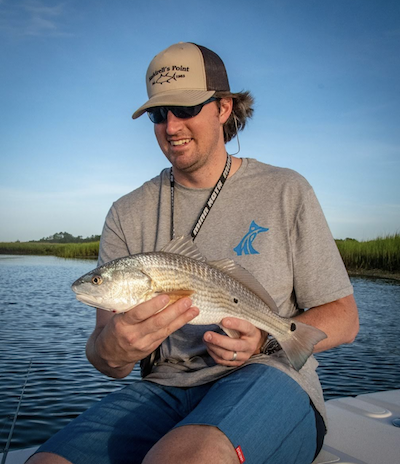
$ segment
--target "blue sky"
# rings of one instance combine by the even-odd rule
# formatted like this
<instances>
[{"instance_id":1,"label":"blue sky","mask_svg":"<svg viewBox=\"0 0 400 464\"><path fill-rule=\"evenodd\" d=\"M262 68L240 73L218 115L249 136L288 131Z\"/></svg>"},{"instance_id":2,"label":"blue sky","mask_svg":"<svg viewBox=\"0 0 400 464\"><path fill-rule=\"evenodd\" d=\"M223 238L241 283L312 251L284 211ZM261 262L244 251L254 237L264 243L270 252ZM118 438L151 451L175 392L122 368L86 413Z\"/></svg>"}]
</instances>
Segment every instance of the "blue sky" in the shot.
<instances>
[{"instance_id":1,"label":"blue sky","mask_svg":"<svg viewBox=\"0 0 400 464\"><path fill-rule=\"evenodd\" d=\"M84 236L101 233L104 218L113 201L156 175L168 164L155 142L152 124L145 115L134 122L130 115L146 100L145 73L152 56L172 44L181 41L195 42L216 51L226 64L232 91L251 90L256 100L254 117L240 137L242 156L297 170L313 185L335 238L349 237L365 240L400 231L400 3L396 0L200 0L151 0L0 0L0 241L33 240L61 231ZM228 152L236 152L235 142L228 145Z\"/></svg>"}]
</instances>

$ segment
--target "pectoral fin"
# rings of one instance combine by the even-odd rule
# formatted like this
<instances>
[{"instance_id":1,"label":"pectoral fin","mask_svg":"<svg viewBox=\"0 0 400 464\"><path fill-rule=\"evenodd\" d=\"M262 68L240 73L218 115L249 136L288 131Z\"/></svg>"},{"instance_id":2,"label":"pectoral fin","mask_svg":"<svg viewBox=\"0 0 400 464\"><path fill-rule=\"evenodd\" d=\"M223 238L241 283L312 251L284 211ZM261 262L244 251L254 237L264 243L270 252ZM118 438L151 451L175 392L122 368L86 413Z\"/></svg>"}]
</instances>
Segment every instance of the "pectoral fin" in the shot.
<instances>
[{"instance_id":1,"label":"pectoral fin","mask_svg":"<svg viewBox=\"0 0 400 464\"><path fill-rule=\"evenodd\" d=\"M166 294L169 296L170 300L166 307L174 303L180 299L186 297L190 297L195 292L192 290L188 290L185 289L181 290L176 290L172 292L158 292L161 293Z\"/></svg>"}]
</instances>

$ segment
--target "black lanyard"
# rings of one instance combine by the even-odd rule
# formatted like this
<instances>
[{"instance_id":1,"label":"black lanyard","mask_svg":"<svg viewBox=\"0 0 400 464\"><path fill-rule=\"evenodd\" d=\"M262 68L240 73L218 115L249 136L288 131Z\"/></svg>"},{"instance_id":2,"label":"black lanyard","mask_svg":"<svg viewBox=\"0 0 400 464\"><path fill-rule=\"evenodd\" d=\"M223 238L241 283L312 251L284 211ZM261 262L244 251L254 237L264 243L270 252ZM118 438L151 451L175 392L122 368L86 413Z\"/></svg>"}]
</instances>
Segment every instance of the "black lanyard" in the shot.
<instances>
[{"instance_id":1,"label":"black lanyard","mask_svg":"<svg viewBox=\"0 0 400 464\"><path fill-rule=\"evenodd\" d=\"M223 171L220 177L206 202L205 203L201 212L191 232L191 235L194 240L198 234L201 228L204 223L206 218L215 202L227 178L228 178L232 162L230 155L227 155L226 163ZM171 202L171 240L175 238L174 213L174 199L175 181L171 167L170 174L170 180Z\"/></svg>"}]
</instances>

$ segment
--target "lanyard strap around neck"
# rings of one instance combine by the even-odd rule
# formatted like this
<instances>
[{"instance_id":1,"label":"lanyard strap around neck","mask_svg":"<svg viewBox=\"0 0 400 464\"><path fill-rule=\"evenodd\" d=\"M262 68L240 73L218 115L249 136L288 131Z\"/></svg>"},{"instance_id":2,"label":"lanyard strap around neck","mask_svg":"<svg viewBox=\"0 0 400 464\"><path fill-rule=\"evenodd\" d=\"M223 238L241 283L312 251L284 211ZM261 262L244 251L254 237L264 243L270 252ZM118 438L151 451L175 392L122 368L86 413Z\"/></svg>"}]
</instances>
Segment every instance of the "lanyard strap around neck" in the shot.
<instances>
[{"instance_id":1,"label":"lanyard strap around neck","mask_svg":"<svg viewBox=\"0 0 400 464\"><path fill-rule=\"evenodd\" d=\"M193 240L195 239L204 223L206 218L210 211L223 187L224 184L229 175L230 170L232 162L230 155L227 155L226 163L223 171L220 177L212 191L209 197L205 203L201 212L196 222L192 229L191 234ZM174 213L174 200L175 181L171 167L170 174L170 180L171 202L171 240L175 238Z\"/></svg>"}]
</instances>

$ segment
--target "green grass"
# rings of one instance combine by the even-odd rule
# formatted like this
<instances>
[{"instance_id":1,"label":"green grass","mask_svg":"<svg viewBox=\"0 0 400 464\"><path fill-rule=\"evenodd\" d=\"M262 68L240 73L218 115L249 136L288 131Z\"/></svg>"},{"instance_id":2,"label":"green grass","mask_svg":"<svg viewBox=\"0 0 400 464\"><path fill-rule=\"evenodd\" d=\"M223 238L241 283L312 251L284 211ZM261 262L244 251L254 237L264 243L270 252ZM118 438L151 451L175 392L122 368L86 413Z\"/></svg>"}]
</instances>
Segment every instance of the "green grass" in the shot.
<instances>
[{"instance_id":1,"label":"green grass","mask_svg":"<svg viewBox=\"0 0 400 464\"><path fill-rule=\"evenodd\" d=\"M400 234L396 234L367 241L359 241L352 239L340 240L336 240L337 245L346 267L350 271L359 272L375 270L379 270L391 273L400 273ZM0 243L0 254L21 254L44 255L51 255L66 258L97 258L99 249L99 241L95 242L61 244L41 242L24 242Z\"/></svg>"},{"instance_id":2,"label":"green grass","mask_svg":"<svg viewBox=\"0 0 400 464\"><path fill-rule=\"evenodd\" d=\"M374 270L380 270L392 273L400 273L400 234L397 234L380 237L374 240L360 242L352 239L340 240L336 240L337 245L346 267L350 271L360 272Z\"/></svg>"},{"instance_id":3,"label":"green grass","mask_svg":"<svg viewBox=\"0 0 400 464\"><path fill-rule=\"evenodd\" d=\"M99 249L99 241L95 242L75 243L60 244L60 243L32 242L19 242L5 243L0 242L0 254L10 254L33 255L51 255L66 258L97 258Z\"/></svg>"}]
</instances>

